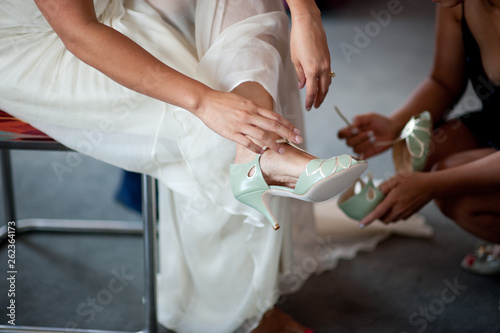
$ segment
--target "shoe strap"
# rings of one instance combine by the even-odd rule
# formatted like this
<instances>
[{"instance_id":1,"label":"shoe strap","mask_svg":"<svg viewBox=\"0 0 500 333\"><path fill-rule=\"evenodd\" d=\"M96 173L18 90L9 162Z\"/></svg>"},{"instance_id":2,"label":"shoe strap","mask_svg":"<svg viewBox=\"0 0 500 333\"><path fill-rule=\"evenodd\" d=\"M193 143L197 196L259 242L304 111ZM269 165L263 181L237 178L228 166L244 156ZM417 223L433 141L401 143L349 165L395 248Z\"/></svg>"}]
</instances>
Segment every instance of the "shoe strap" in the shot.
<instances>
[{"instance_id":1,"label":"shoe strap","mask_svg":"<svg viewBox=\"0 0 500 333\"><path fill-rule=\"evenodd\" d=\"M291 146L301 151L310 154L307 151L299 147L287 139L283 138L282 139L278 139L277 138L276 143L286 143ZM269 148L268 146L264 146L263 149L263 151L267 150Z\"/></svg>"}]
</instances>

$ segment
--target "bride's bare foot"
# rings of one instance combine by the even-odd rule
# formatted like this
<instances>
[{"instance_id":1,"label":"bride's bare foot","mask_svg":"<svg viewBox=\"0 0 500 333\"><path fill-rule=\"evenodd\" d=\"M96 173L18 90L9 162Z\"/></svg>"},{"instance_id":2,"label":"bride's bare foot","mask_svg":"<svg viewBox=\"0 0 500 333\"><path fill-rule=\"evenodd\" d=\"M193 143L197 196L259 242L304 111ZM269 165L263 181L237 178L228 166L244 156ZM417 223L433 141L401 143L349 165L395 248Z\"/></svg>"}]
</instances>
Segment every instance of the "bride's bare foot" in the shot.
<instances>
[{"instance_id":1,"label":"bride's bare foot","mask_svg":"<svg viewBox=\"0 0 500 333\"><path fill-rule=\"evenodd\" d=\"M265 313L258 327L251 332L254 333L313 333L313 330L309 329L295 321L288 315L283 312L277 308L274 308Z\"/></svg>"},{"instance_id":2,"label":"bride's bare foot","mask_svg":"<svg viewBox=\"0 0 500 333\"><path fill-rule=\"evenodd\" d=\"M260 166L264 176L264 178L268 185L279 185L294 188L297 180L305 168L308 162L316 157L313 156L286 143L280 143L285 152L281 154L269 149L262 154L260 161ZM256 156L245 148L245 151L240 151L240 154L237 153L237 157L234 163L245 163L250 161Z\"/></svg>"}]
</instances>

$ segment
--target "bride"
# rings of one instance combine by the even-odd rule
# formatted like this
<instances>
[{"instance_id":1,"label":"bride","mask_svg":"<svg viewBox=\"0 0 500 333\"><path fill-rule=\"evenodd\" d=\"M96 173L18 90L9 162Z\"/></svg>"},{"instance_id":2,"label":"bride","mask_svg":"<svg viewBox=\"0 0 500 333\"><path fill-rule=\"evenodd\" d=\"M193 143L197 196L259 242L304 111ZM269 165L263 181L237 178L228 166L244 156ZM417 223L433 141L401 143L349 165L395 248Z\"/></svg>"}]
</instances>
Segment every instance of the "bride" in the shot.
<instances>
[{"instance_id":1,"label":"bride","mask_svg":"<svg viewBox=\"0 0 500 333\"><path fill-rule=\"evenodd\" d=\"M314 238L314 222L310 204L278 197L269 202L264 194L272 191L313 201L332 196L354 181L363 171L367 164L348 157L320 160L293 145L302 143L301 105L298 88L306 87L305 108L319 107L327 94L332 77L329 53L319 11L313 0L288 0L292 22L290 35L288 18L280 1L275 1L117 0L81 1L5 0L0 8L0 108L43 131L68 147L124 169L149 174L159 179L159 233L158 318L162 325L178 332L303 332L308 329L273 307L283 290L278 285L279 277L293 264L292 228L301 228L301 243ZM261 187L246 202L242 193L255 185L247 179L258 179ZM228 167L249 166L238 180ZM281 230L274 231L267 222L280 224ZM97 135L101 140L88 140Z\"/></svg>"}]
</instances>

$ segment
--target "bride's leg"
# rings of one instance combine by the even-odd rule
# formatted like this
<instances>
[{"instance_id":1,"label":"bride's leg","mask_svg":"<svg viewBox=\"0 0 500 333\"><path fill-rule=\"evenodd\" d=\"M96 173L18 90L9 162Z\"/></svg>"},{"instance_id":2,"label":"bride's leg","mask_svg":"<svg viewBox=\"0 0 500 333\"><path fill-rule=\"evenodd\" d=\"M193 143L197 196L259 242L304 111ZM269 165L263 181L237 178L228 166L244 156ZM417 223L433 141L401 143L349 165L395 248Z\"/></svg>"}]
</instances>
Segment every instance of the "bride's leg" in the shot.
<instances>
[{"instance_id":1,"label":"bride's leg","mask_svg":"<svg viewBox=\"0 0 500 333\"><path fill-rule=\"evenodd\" d=\"M295 185L297 179L309 161L315 157L286 144L283 144L284 154L279 154L271 150L266 150L261 157L261 168L268 184L281 184L292 187ZM313 332L298 323L290 317L276 308L274 308L265 313L258 327L253 331L254 333L305 332ZM255 82L245 82L236 87L233 92L251 100L268 109L273 109L273 99L261 85ZM236 150L235 163L245 163L254 159L256 154L247 149L241 145L237 145ZM281 139L277 136L276 139Z\"/></svg>"},{"instance_id":2,"label":"bride's leg","mask_svg":"<svg viewBox=\"0 0 500 333\"><path fill-rule=\"evenodd\" d=\"M279 154L271 150L266 150L263 154L261 160L261 166L266 182L270 185L282 185L290 187L294 187L297 180L304 169L307 163L316 157L297 149L287 144L282 144L283 153ZM273 110L273 99L261 85L255 82L245 82L236 87L233 92L251 100L265 108ZM236 152L235 163L245 163L255 159L255 154L241 145L237 145ZM282 139L276 136L275 139ZM263 145L258 141L257 144Z\"/></svg>"}]
</instances>

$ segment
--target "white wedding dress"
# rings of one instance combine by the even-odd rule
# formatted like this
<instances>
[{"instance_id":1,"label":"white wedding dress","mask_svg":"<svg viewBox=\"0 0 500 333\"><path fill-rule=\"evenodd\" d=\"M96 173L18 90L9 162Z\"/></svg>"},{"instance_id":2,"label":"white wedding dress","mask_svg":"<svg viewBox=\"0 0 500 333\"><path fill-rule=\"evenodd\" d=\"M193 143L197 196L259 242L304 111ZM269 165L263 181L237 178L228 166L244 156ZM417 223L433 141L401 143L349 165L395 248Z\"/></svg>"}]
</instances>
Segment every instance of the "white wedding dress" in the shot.
<instances>
[{"instance_id":1,"label":"white wedding dress","mask_svg":"<svg viewBox=\"0 0 500 333\"><path fill-rule=\"evenodd\" d=\"M310 274L322 270L340 257L337 245L335 252L319 251L312 204L276 198L273 211L282 228L276 232L258 212L235 201L230 191L228 167L234 158L235 144L210 131L200 120L185 110L128 90L82 62L67 50L31 0L3 0L0 6L0 109L29 123L71 148L124 169L151 174L159 180L160 234L159 248L160 271L158 277L158 316L161 324L178 332L248 332L258 323L263 313L271 308L281 294L298 289ZM282 7L282 1L210 0L155 0L150 3L138 0L94 0L98 19L129 37L169 66L218 90L230 91L244 81L257 81L274 97L276 110L302 129L301 103L294 70L289 58L289 20ZM293 274L303 263L315 260L318 265L304 274ZM143 85L155 85L149 69L144 69Z\"/></svg>"}]
</instances>

